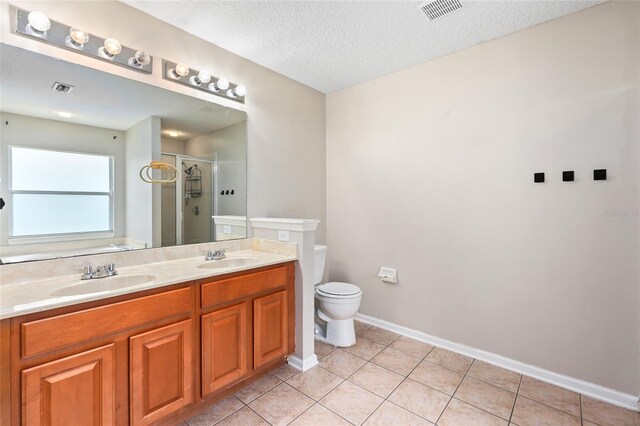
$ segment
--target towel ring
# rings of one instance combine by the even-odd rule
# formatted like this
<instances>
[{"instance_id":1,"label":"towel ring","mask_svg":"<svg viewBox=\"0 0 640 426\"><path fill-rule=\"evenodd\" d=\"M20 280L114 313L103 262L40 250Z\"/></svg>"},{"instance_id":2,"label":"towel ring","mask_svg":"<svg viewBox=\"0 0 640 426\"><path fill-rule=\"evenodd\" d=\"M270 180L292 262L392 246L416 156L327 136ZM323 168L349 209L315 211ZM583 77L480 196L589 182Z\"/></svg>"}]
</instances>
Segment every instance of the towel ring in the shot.
<instances>
[{"instance_id":1,"label":"towel ring","mask_svg":"<svg viewBox=\"0 0 640 426\"><path fill-rule=\"evenodd\" d=\"M149 183L172 183L176 182L178 175L178 169L173 165L168 163L157 161L152 161L147 165L143 166L140 170L140 177L144 182ZM164 170L170 172L170 177L167 179L155 179L151 176L152 170Z\"/></svg>"}]
</instances>

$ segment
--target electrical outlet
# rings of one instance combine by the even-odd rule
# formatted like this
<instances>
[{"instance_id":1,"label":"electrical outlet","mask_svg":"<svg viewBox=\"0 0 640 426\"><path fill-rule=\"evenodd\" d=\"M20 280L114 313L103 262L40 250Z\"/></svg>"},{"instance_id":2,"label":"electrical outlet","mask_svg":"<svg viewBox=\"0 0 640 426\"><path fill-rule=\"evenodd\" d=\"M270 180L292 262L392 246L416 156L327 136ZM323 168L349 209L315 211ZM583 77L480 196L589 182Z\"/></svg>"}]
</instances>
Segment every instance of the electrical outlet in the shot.
<instances>
[{"instance_id":1,"label":"electrical outlet","mask_svg":"<svg viewBox=\"0 0 640 426\"><path fill-rule=\"evenodd\" d=\"M226 234L231 234L231 226L227 225L224 225L223 228L223 233Z\"/></svg>"},{"instance_id":2,"label":"electrical outlet","mask_svg":"<svg viewBox=\"0 0 640 426\"><path fill-rule=\"evenodd\" d=\"M289 231L283 230L279 230L278 233L278 240L280 241L289 242L290 240L290 238Z\"/></svg>"}]
</instances>

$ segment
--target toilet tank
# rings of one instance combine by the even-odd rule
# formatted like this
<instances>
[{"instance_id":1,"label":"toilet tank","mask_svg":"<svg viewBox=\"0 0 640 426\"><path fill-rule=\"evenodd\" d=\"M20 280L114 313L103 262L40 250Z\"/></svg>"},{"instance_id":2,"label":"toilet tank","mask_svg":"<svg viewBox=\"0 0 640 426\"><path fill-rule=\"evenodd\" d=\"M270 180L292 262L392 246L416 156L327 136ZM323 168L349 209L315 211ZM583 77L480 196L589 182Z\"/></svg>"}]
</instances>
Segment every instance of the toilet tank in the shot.
<instances>
[{"instance_id":1,"label":"toilet tank","mask_svg":"<svg viewBox=\"0 0 640 426\"><path fill-rule=\"evenodd\" d=\"M325 268L326 260L327 247L322 245L315 245L314 248L315 265L314 268L314 285L321 284L324 273Z\"/></svg>"}]
</instances>

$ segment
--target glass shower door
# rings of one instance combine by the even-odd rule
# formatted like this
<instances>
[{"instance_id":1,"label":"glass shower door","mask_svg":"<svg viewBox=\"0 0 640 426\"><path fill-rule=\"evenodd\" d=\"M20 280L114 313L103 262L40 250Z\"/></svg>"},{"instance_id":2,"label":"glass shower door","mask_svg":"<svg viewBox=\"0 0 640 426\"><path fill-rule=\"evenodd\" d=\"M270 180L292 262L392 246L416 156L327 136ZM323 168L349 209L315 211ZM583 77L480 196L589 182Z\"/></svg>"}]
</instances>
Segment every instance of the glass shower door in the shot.
<instances>
[{"instance_id":1,"label":"glass shower door","mask_svg":"<svg viewBox=\"0 0 640 426\"><path fill-rule=\"evenodd\" d=\"M180 170L181 197L180 208L182 219L181 239L180 244L193 244L213 241L212 228L213 202L213 162L204 160L182 157L178 157L181 165Z\"/></svg>"}]
</instances>

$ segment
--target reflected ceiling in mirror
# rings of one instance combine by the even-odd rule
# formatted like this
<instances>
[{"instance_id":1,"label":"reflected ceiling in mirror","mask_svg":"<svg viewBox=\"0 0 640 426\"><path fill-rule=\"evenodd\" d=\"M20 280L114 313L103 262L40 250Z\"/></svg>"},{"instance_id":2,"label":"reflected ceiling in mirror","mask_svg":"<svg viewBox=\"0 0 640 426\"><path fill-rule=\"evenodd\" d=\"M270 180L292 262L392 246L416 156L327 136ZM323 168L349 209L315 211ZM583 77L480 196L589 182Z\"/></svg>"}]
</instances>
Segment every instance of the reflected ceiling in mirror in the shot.
<instances>
[{"instance_id":1,"label":"reflected ceiling in mirror","mask_svg":"<svg viewBox=\"0 0 640 426\"><path fill-rule=\"evenodd\" d=\"M2 128L0 135L0 196L7 203L0 213L0 261L7 263L116 251L207 242L246 237L246 167L247 147L246 114L241 111L0 43L0 109ZM177 169L176 182L149 184L140 179L140 170L152 162L163 162ZM153 170L152 177L166 180L166 168Z\"/></svg>"}]
</instances>

